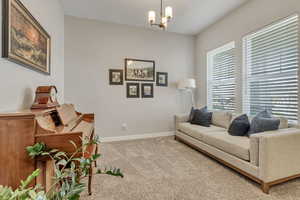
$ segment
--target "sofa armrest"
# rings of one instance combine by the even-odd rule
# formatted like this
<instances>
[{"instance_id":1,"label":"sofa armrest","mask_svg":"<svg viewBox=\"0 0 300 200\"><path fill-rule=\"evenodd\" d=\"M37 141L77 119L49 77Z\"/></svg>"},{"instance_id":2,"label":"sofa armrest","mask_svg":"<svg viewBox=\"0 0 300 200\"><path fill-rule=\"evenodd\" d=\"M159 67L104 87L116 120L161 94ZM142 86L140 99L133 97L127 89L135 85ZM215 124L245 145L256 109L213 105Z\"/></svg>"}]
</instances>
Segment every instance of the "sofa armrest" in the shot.
<instances>
[{"instance_id":1,"label":"sofa armrest","mask_svg":"<svg viewBox=\"0 0 300 200\"><path fill-rule=\"evenodd\" d=\"M250 138L250 163L258 167L259 165L259 137L256 136L258 135L251 135Z\"/></svg>"},{"instance_id":2,"label":"sofa armrest","mask_svg":"<svg viewBox=\"0 0 300 200\"><path fill-rule=\"evenodd\" d=\"M300 158L299 154L300 150L300 129L292 128L288 129L283 129L264 133L255 135L253 137L259 137L259 176L262 181L266 183L270 183L270 182L295 175L300 174Z\"/></svg>"},{"instance_id":3,"label":"sofa armrest","mask_svg":"<svg viewBox=\"0 0 300 200\"><path fill-rule=\"evenodd\" d=\"M176 115L175 116L175 127L177 131L178 129L178 124L180 123L187 122L189 118L189 115L187 114L178 114Z\"/></svg>"}]
</instances>

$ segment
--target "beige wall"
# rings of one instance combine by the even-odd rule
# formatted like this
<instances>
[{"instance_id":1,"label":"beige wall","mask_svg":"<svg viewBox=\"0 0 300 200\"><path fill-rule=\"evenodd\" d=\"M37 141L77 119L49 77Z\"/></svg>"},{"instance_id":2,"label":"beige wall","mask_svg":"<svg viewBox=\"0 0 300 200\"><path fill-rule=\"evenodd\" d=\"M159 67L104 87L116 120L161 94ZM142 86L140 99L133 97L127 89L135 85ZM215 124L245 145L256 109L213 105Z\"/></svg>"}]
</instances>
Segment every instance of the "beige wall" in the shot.
<instances>
[{"instance_id":1,"label":"beige wall","mask_svg":"<svg viewBox=\"0 0 300 200\"><path fill-rule=\"evenodd\" d=\"M35 90L38 85L47 85L52 84L56 85L59 91L59 101L63 104L64 96L64 15L61 3L59 0L44 1L38 0L22 0L25 6L29 9L32 14L40 23L51 36L52 41L51 62L51 76L45 75L11 62L0 57L0 89L1 93L0 98L0 111L7 111L19 109L29 108L33 102L34 94ZM0 14L0 19L2 22L2 14ZM0 13L2 12L2 8L0 8ZM0 2L0 7L3 5Z\"/></svg>"},{"instance_id":2,"label":"beige wall","mask_svg":"<svg viewBox=\"0 0 300 200\"><path fill-rule=\"evenodd\" d=\"M206 90L207 88L206 80L207 68L206 56L207 52L223 45L231 41L235 41L236 47L236 86L237 84L236 93L236 100L237 112L242 112L242 68L243 64L242 39L247 34L257 30L269 24L293 14L300 13L300 0L251 0L215 24L211 26L197 36L196 49L196 76L198 80L198 84L199 88L197 92L198 102L199 105L205 105L207 100Z\"/></svg>"},{"instance_id":3,"label":"beige wall","mask_svg":"<svg viewBox=\"0 0 300 200\"><path fill-rule=\"evenodd\" d=\"M92 20L82 19L66 16L65 23L65 101L74 103L79 110L85 112L96 112L96 131L102 137L125 136L139 134L162 132L173 130L173 117L175 113L188 111L190 108L190 103L184 103L187 99L180 95L174 84L179 80L188 77L193 77L194 73L194 58L195 38L190 36L151 30L107 23ZM170 86L168 88L160 87L154 87L154 99L126 99L126 86L110 86L108 78L108 70L112 68L124 69L124 57L154 60L156 60L156 70L169 73ZM128 131L122 130L122 123L127 123Z\"/></svg>"}]
</instances>

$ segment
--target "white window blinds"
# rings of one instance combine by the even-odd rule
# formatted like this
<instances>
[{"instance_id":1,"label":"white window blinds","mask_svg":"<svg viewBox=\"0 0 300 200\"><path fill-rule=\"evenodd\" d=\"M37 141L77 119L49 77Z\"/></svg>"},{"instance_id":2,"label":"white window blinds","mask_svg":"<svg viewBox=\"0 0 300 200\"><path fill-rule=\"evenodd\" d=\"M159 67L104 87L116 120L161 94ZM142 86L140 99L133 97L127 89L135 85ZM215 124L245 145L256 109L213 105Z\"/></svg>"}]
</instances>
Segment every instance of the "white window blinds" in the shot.
<instances>
[{"instance_id":1,"label":"white window blinds","mask_svg":"<svg viewBox=\"0 0 300 200\"><path fill-rule=\"evenodd\" d=\"M219 110L235 111L235 75L234 71L235 61L235 46L234 42L233 42L214 50L208 53L208 78L207 76L208 84L208 109Z\"/></svg>"},{"instance_id":2,"label":"white window blinds","mask_svg":"<svg viewBox=\"0 0 300 200\"><path fill-rule=\"evenodd\" d=\"M298 54L299 48L298 44L299 40L298 31L299 31L298 22L298 15L295 15L263 29L244 38L244 54L246 82L245 87L244 109L252 116L265 109L271 111L274 116L282 116L294 121L298 120L298 60L299 56Z\"/></svg>"}]
</instances>

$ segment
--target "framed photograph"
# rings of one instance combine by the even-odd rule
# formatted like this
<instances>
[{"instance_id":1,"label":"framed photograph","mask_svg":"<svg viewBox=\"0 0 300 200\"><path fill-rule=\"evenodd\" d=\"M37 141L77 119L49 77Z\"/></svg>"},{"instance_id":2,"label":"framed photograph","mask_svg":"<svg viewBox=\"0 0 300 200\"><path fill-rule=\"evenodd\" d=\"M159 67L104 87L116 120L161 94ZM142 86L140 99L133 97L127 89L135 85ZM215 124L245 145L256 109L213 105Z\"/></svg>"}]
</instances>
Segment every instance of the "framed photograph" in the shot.
<instances>
[{"instance_id":1,"label":"framed photograph","mask_svg":"<svg viewBox=\"0 0 300 200\"><path fill-rule=\"evenodd\" d=\"M140 84L138 83L127 83L127 98L139 98L140 96Z\"/></svg>"},{"instance_id":2,"label":"framed photograph","mask_svg":"<svg viewBox=\"0 0 300 200\"><path fill-rule=\"evenodd\" d=\"M128 81L150 81L154 82L155 80L155 61L146 60L130 59L126 58L128 59L125 59L125 80Z\"/></svg>"},{"instance_id":3,"label":"framed photograph","mask_svg":"<svg viewBox=\"0 0 300 200\"><path fill-rule=\"evenodd\" d=\"M141 85L142 93L142 98L153 98L154 96L154 88L152 83L144 83Z\"/></svg>"},{"instance_id":4,"label":"framed photograph","mask_svg":"<svg viewBox=\"0 0 300 200\"><path fill-rule=\"evenodd\" d=\"M6 58L14 62L46 74L50 74L50 51L51 40L50 36L39 23L31 14L19 0L3 0L3 36L2 57Z\"/></svg>"},{"instance_id":5,"label":"framed photograph","mask_svg":"<svg viewBox=\"0 0 300 200\"><path fill-rule=\"evenodd\" d=\"M109 72L109 84L112 85L123 85L123 70L115 69L110 69Z\"/></svg>"},{"instance_id":6,"label":"framed photograph","mask_svg":"<svg viewBox=\"0 0 300 200\"><path fill-rule=\"evenodd\" d=\"M168 73L164 72L157 72L156 84L157 86L168 87Z\"/></svg>"}]
</instances>

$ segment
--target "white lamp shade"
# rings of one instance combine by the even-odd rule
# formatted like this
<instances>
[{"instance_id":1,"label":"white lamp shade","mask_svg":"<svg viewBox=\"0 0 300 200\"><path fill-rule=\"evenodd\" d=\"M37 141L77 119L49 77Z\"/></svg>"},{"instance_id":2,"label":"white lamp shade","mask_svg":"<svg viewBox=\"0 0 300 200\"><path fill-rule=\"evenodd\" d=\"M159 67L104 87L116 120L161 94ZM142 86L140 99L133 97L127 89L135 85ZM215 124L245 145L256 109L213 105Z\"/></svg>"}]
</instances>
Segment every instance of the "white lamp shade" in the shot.
<instances>
[{"instance_id":1,"label":"white lamp shade","mask_svg":"<svg viewBox=\"0 0 300 200\"><path fill-rule=\"evenodd\" d=\"M192 89L196 88L196 83L195 79L187 79L179 81L178 85L178 89L183 90L188 89Z\"/></svg>"}]
</instances>

